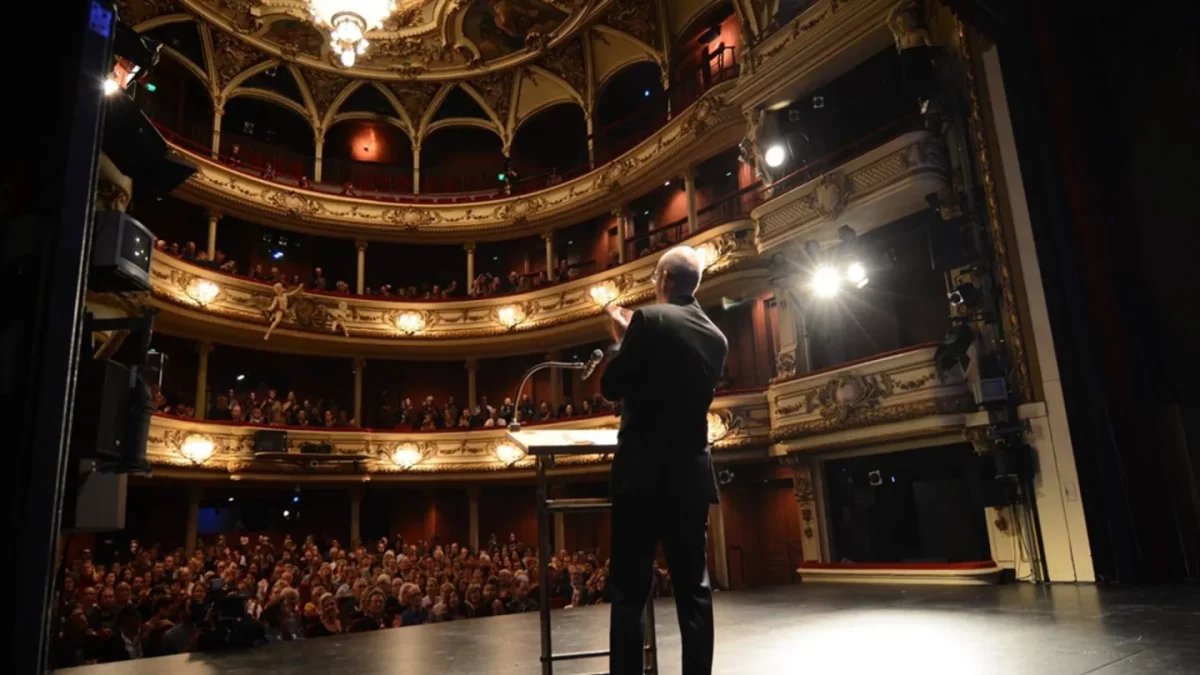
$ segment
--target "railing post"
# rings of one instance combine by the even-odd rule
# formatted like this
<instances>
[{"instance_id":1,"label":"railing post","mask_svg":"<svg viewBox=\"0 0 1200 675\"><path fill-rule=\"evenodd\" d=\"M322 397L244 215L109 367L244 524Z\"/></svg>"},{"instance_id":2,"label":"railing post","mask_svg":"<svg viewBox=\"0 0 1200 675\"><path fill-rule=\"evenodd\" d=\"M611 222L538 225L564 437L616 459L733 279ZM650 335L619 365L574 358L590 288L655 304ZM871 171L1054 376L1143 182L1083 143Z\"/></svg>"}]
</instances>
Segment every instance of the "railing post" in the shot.
<instances>
[{"instance_id":1,"label":"railing post","mask_svg":"<svg viewBox=\"0 0 1200 675\"><path fill-rule=\"evenodd\" d=\"M213 350L212 342L199 341L196 346L198 357L195 398L195 419L204 420L207 416L207 384L209 356Z\"/></svg>"},{"instance_id":2,"label":"railing post","mask_svg":"<svg viewBox=\"0 0 1200 675\"><path fill-rule=\"evenodd\" d=\"M466 264L467 273L466 274L466 285L465 289L468 296L471 291L473 282L475 278L475 256L476 246L475 242L469 242L463 245L467 255Z\"/></svg>"},{"instance_id":3,"label":"railing post","mask_svg":"<svg viewBox=\"0 0 1200 675\"><path fill-rule=\"evenodd\" d=\"M315 147L315 152L313 170L313 182L317 183L321 182L323 175L323 156L324 138L323 135L316 140Z\"/></svg>"},{"instance_id":4,"label":"railing post","mask_svg":"<svg viewBox=\"0 0 1200 675\"><path fill-rule=\"evenodd\" d=\"M685 194L687 210L687 234L694 234L697 230L697 209L695 189L695 173L694 168L689 166L684 173Z\"/></svg>"},{"instance_id":5,"label":"railing post","mask_svg":"<svg viewBox=\"0 0 1200 675\"><path fill-rule=\"evenodd\" d=\"M216 250L216 241L218 224L221 214L215 211L210 210L209 213L207 241L207 253L209 260L213 260Z\"/></svg>"},{"instance_id":6,"label":"railing post","mask_svg":"<svg viewBox=\"0 0 1200 675\"><path fill-rule=\"evenodd\" d=\"M363 421L363 380L366 361L364 358L353 358L354 384L354 406L353 410L355 426L362 428L366 426Z\"/></svg>"},{"instance_id":7,"label":"railing post","mask_svg":"<svg viewBox=\"0 0 1200 675\"><path fill-rule=\"evenodd\" d=\"M223 106L214 104L214 114L212 132L212 157L214 160L219 158L220 150L220 142L223 112Z\"/></svg>"},{"instance_id":8,"label":"railing post","mask_svg":"<svg viewBox=\"0 0 1200 675\"><path fill-rule=\"evenodd\" d=\"M369 243L363 240L356 241L357 255L357 266L356 289L356 294L363 295L365 286L365 252Z\"/></svg>"}]
</instances>

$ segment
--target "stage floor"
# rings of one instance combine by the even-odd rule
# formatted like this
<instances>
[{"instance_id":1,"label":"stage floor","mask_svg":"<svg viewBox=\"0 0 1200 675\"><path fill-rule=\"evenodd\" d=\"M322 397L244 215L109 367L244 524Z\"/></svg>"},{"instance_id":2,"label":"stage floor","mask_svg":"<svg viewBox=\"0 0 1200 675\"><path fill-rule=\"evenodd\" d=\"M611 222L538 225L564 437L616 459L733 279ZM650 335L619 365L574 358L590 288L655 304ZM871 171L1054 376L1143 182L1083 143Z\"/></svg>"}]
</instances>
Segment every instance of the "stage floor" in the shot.
<instances>
[{"instance_id":1,"label":"stage floor","mask_svg":"<svg viewBox=\"0 0 1200 675\"><path fill-rule=\"evenodd\" d=\"M1011 675L1179 675L1200 673L1200 588L1176 587L1098 589L1092 586L1033 587L1028 585L966 587L809 585L718 593L715 608L717 639L715 673L779 673ZM524 614L271 645L259 649L216 656L190 654L60 671L78 675L227 673L354 674L385 673L535 675L540 672L537 613ZM554 611L555 652L607 648L607 607ZM656 602L661 673L679 673L679 636L670 599ZM607 664L594 661L557 663L555 672L565 675L606 670Z\"/></svg>"}]
</instances>

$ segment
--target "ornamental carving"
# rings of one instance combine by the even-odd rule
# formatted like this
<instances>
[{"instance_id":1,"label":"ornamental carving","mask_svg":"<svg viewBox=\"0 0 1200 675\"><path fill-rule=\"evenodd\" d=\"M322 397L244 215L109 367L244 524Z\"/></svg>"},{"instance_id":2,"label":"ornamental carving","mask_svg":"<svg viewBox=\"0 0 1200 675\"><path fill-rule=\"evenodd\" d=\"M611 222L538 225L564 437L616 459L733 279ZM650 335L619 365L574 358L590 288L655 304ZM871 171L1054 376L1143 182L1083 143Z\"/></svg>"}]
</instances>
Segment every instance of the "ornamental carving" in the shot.
<instances>
[{"instance_id":1,"label":"ornamental carving","mask_svg":"<svg viewBox=\"0 0 1200 675\"><path fill-rule=\"evenodd\" d=\"M442 86L434 83L408 82L403 83L392 82L387 85L389 89L396 97L414 125L418 124L441 87Z\"/></svg>"},{"instance_id":2,"label":"ornamental carving","mask_svg":"<svg viewBox=\"0 0 1200 675\"><path fill-rule=\"evenodd\" d=\"M384 211L381 218L385 222L399 226L404 229L414 229L433 224L437 219L433 211L410 205Z\"/></svg>"},{"instance_id":3,"label":"ornamental carving","mask_svg":"<svg viewBox=\"0 0 1200 675\"><path fill-rule=\"evenodd\" d=\"M872 374L862 375L849 371L834 376L807 398L806 412L819 412L822 417L844 421L863 410L879 407L884 399L891 396L897 391L909 391L917 389L935 379L936 373L930 373L912 380L899 381L886 374Z\"/></svg>"},{"instance_id":4,"label":"ornamental carving","mask_svg":"<svg viewBox=\"0 0 1200 675\"><path fill-rule=\"evenodd\" d=\"M727 103L724 97L720 95L706 94L695 103L690 115L684 122L681 129L684 134L698 137L702 135L717 122L723 109L727 107Z\"/></svg>"},{"instance_id":5,"label":"ornamental carving","mask_svg":"<svg viewBox=\"0 0 1200 675\"><path fill-rule=\"evenodd\" d=\"M480 94L488 105L496 114L502 126L506 124L510 107L513 87L513 75L509 73L490 73L473 79L469 82Z\"/></svg>"},{"instance_id":6,"label":"ornamental carving","mask_svg":"<svg viewBox=\"0 0 1200 675\"><path fill-rule=\"evenodd\" d=\"M660 48L659 42L658 15L654 8L655 3L644 0L617 0L610 9L604 20L606 24L631 35L635 37L651 47Z\"/></svg>"},{"instance_id":7,"label":"ornamental carving","mask_svg":"<svg viewBox=\"0 0 1200 675\"><path fill-rule=\"evenodd\" d=\"M323 203L307 195L291 190L268 188L261 195L263 201L292 215L305 216L311 216L325 211Z\"/></svg>"},{"instance_id":8,"label":"ornamental carving","mask_svg":"<svg viewBox=\"0 0 1200 675\"><path fill-rule=\"evenodd\" d=\"M580 96L584 96L587 88L586 73L582 41L577 39L568 41L545 56L538 64L550 72L560 77L572 87Z\"/></svg>"},{"instance_id":9,"label":"ornamental carving","mask_svg":"<svg viewBox=\"0 0 1200 675\"><path fill-rule=\"evenodd\" d=\"M816 185L814 193L818 212L826 218L833 218L840 214L847 201L847 182L840 172L835 171L821 176Z\"/></svg>"},{"instance_id":10,"label":"ornamental carving","mask_svg":"<svg viewBox=\"0 0 1200 675\"><path fill-rule=\"evenodd\" d=\"M226 33L217 31L213 36L213 57L216 70L218 87L222 89L239 74L251 67L267 60L267 55L241 39Z\"/></svg>"},{"instance_id":11,"label":"ornamental carving","mask_svg":"<svg viewBox=\"0 0 1200 675\"><path fill-rule=\"evenodd\" d=\"M311 96L319 119L323 119L334 101L343 90L350 84L350 80L338 74L309 68L300 68L299 72Z\"/></svg>"},{"instance_id":12,"label":"ornamental carving","mask_svg":"<svg viewBox=\"0 0 1200 675\"><path fill-rule=\"evenodd\" d=\"M844 420L833 418L823 418L774 427L771 432L771 439L776 442L821 434L882 424L891 423L935 415L966 412L974 410L974 401L970 394L962 394L907 403L860 410L860 413Z\"/></svg>"},{"instance_id":13,"label":"ornamental carving","mask_svg":"<svg viewBox=\"0 0 1200 675\"><path fill-rule=\"evenodd\" d=\"M163 16L180 13L184 11L180 3L176 0L118 0L117 5L118 12L122 22L135 27L147 21Z\"/></svg>"},{"instance_id":14,"label":"ornamental carving","mask_svg":"<svg viewBox=\"0 0 1200 675\"><path fill-rule=\"evenodd\" d=\"M771 380L772 383L793 378L796 374L796 359L794 351L778 352L776 358L776 374Z\"/></svg>"}]
</instances>

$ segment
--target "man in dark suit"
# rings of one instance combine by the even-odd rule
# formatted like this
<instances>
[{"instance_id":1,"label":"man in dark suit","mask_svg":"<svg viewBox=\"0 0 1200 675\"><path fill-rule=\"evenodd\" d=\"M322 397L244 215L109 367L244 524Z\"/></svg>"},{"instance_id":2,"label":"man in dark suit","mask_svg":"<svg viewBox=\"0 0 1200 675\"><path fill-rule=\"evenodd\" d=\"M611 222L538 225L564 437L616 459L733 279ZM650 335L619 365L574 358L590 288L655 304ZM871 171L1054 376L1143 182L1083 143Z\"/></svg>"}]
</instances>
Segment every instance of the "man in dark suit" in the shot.
<instances>
[{"instance_id":1,"label":"man in dark suit","mask_svg":"<svg viewBox=\"0 0 1200 675\"><path fill-rule=\"evenodd\" d=\"M614 675L641 674L643 666L643 627L641 617L651 591L656 543L662 542L672 578L680 627L684 675L704 675L711 672L713 653L712 593L706 566L707 509L719 499L708 442L707 415L727 353L727 339L702 311L694 296L701 279L702 264L694 249L679 246L666 252L659 261L654 277L657 304L633 312L619 307L610 308L611 331L618 342L617 353L604 372L601 389L606 399L623 402L618 450L611 471L613 507L611 577L610 672Z\"/></svg>"}]
</instances>

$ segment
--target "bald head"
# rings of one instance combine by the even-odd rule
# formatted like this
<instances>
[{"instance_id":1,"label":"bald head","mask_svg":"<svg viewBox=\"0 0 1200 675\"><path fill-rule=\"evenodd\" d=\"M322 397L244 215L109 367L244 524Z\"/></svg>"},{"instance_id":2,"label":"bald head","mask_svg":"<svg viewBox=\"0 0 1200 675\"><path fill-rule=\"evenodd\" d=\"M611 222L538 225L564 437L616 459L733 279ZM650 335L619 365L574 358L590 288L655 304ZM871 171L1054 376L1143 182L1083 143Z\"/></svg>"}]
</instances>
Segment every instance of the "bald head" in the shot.
<instances>
[{"instance_id":1,"label":"bald head","mask_svg":"<svg viewBox=\"0 0 1200 675\"><path fill-rule=\"evenodd\" d=\"M672 295L693 295L700 284L703 266L696 250L688 246L677 246L666 251L657 263L656 270L657 277L656 292L659 302L664 302Z\"/></svg>"}]
</instances>

